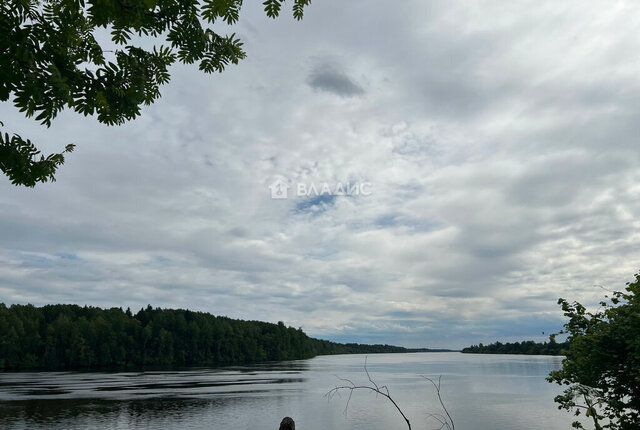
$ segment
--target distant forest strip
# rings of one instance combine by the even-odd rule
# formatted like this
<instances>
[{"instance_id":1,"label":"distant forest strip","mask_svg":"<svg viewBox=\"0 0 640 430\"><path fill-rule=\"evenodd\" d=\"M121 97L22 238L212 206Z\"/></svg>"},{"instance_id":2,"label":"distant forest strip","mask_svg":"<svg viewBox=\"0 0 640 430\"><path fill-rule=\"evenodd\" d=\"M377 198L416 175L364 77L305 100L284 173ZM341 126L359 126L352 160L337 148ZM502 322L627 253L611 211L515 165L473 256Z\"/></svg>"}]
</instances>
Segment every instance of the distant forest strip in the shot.
<instances>
[{"instance_id":1,"label":"distant forest strip","mask_svg":"<svg viewBox=\"0 0 640 430\"><path fill-rule=\"evenodd\" d=\"M430 351L426 349L409 349L387 345L343 344L309 337L300 329L285 326L282 322L276 324L257 321L245 321L198 312L147 307L134 314L119 308L104 309L93 307L60 304L37 307L30 305L6 305L0 302L0 370L117 368L151 366L179 366L212 365L312 358L317 355L363 353L414 352Z\"/></svg>"},{"instance_id":2,"label":"distant forest strip","mask_svg":"<svg viewBox=\"0 0 640 430\"><path fill-rule=\"evenodd\" d=\"M479 344L464 348L460 351L463 353L501 354L546 355L563 355L563 350L568 349L568 343L558 343L553 340L549 342L539 343L532 341L527 341L511 343L505 343L497 342L487 345Z\"/></svg>"}]
</instances>

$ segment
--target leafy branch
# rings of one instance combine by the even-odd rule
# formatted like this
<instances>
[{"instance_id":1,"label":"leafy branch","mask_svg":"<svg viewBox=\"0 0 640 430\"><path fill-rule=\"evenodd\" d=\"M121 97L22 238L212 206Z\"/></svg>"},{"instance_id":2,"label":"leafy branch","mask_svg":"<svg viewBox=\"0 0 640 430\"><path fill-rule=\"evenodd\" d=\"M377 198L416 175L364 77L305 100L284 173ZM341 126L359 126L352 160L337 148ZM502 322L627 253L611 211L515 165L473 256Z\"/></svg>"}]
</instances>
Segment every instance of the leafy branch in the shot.
<instances>
[{"instance_id":1,"label":"leafy branch","mask_svg":"<svg viewBox=\"0 0 640 430\"><path fill-rule=\"evenodd\" d=\"M64 151L46 156L40 154L40 152L29 139L25 140L16 134L11 136L7 133L0 133L0 169L10 180L14 184L21 184L28 187L33 187L39 182L54 182L55 178L54 174L58 166L64 163L64 154L73 152L75 145L71 144L67 145Z\"/></svg>"},{"instance_id":2,"label":"leafy branch","mask_svg":"<svg viewBox=\"0 0 640 430\"><path fill-rule=\"evenodd\" d=\"M640 333L640 274L636 273L634 282L627 282L625 291L613 291L611 296L605 295L605 300L600 302L600 307L592 311L580 303L559 299L558 303L568 320L559 334L566 334L568 344L561 368L553 371L547 376L547 381L564 386L564 392L554 398L559 408L570 411L576 416L583 415L591 421L595 429L627 430L640 428L640 345L638 341ZM585 428L581 422L576 421L571 425L575 428Z\"/></svg>"},{"instance_id":3,"label":"leafy branch","mask_svg":"<svg viewBox=\"0 0 640 430\"><path fill-rule=\"evenodd\" d=\"M59 112L66 108L86 116L95 115L100 122L109 125L119 125L140 116L142 105L149 105L160 97L160 87L170 81L170 67L176 62L187 64L197 63L199 69L205 73L222 72L229 64L236 64L246 56L242 42L233 34L222 34L213 26L220 20L228 24L237 23L243 0L183 0L177 1L139 0L4 0L0 4L0 101L11 101L19 111L49 127ZM34 158L39 152L33 143L16 135L12 137L5 135L2 139L0 151L0 168L14 184L30 186L55 179L53 174L73 147L67 147L65 151L38 160ZM284 0L264 0L263 5L266 16L274 18L280 14ZM104 49L94 35L105 28L111 33L111 41L118 49ZM311 0L293 0L293 17L299 21ZM134 34L152 39L153 48L146 50L133 43L131 38ZM111 62L105 57L104 52L110 52Z\"/></svg>"}]
</instances>

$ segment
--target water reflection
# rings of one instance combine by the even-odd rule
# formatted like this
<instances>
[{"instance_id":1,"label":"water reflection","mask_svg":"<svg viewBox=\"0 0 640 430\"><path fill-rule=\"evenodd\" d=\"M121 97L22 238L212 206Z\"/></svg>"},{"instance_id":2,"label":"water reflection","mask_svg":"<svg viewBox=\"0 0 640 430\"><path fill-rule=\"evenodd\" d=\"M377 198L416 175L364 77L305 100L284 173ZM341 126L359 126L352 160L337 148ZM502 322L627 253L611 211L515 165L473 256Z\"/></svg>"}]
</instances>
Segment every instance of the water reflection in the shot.
<instances>
[{"instance_id":1,"label":"water reflection","mask_svg":"<svg viewBox=\"0 0 640 430\"><path fill-rule=\"evenodd\" d=\"M274 364L273 366L215 369L193 369L178 371L162 371L106 373L56 372L26 372L8 373L0 375L0 401L73 398L120 399L147 397L182 396L191 397L219 393L270 391L266 386L273 384L289 384L302 383L306 381L301 376L306 367L300 364L293 365ZM239 388L246 385L249 389Z\"/></svg>"},{"instance_id":2,"label":"water reflection","mask_svg":"<svg viewBox=\"0 0 640 430\"><path fill-rule=\"evenodd\" d=\"M334 398L330 403L322 396L337 383L336 375L365 383L364 356L349 356L316 357L311 360L209 369L194 369L121 372L25 372L0 374L0 428L19 429L72 429L95 428L131 429L183 428L188 429L275 429L284 415L294 416L300 429L377 429L402 428L403 424L393 409L383 401L365 393L356 393L344 415L345 399ZM427 414L440 408L432 390L419 375L443 375L443 395L459 429L567 429L572 418L556 410L552 400L558 389L543 380L548 372L559 365L560 359L555 357L491 356L450 353L396 354L373 355L368 358L368 369L377 381L389 386L394 397L419 428L427 428Z\"/></svg>"}]
</instances>

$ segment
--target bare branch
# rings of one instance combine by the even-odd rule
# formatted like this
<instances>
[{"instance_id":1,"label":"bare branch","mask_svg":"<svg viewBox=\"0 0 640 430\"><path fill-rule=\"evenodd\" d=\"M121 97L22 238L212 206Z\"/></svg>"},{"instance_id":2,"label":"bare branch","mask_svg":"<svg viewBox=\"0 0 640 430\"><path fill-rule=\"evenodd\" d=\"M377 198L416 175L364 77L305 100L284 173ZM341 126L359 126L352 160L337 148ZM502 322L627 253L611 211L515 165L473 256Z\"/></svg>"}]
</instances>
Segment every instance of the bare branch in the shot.
<instances>
[{"instance_id":1,"label":"bare branch","mask_svg":"<svg viewBox=\"0 0 640 430\"><path fill-rule=\"evenodd\" d=\"M348 385L340 385L335 387L324 395L330 400L336 395L339 395L340 391L345 390L349 390L349 396L347 400L344 412L346 414L354 391L359 390L371 391L377 395L385 397L397 410L405 421L409 430L412 428L410 421L390 394L389 388L385 385L380 386L374 380L368 370L367 365L367 357L365 357L364 369L368 379L369 385L357 385L350 379L336 377L340 380L346 382ZM441 376L439 376L437 383L432 379L421 374L420 376L432 383L436 390L440 404L447 416L437 413L429 413L426 418L432 418L437 421L440 425L436 430L455 430L455 426L452 418L449 412L445 406L441 396Z\"/></svg>"},{"instance_id":2,"label":"bare branch","mask_svg":"<svg viewBox=\"0 0 640 430\"><path fill-rule=\"evenodd\" d=\"M347 412L348 406L351 399L352 395L355 390L368 390L384 397L391 402L401 415L407 424L409 430L411 430L411 425L409 420L390 394L388 388L385 386L378 386L376 382L371 378L366 365L367 360L365 357L365 364L364 366L365 372L371 385L355 385L351 380L343 378L339 378L340 380L348 382L351 385L336 386L324 395L330 400L334 396L340 392L340 390L349 390L349 397L345 409L345 415Z\"/></svg>"},{"instance_id":3,"label":"bare branch","mask_svg":"<svg viewBox=\"0 0 640 430\"><path fill-rule=\"evenodd\" d=\"M446 427L446 428L450 428L448 422L447 422L445 417L440 414L430 413L431 414L427 414L427 418L432 418L436 420L441 424L440 427L436 430L440 430Z\"/></svg>"},{"instance_id":4,"label":"bare branch","mask_svg":"<svg viewBox=\"0 0 640 430\"><path fill-rule=\"evenodd\" d=\"M446 427L452 429L450 430L455 430L455 425L452 418L445 405L442 399L441 394L441 380L442 374L438 378L438 383L436 384L434 380L421 374L421 376L425 379L432 383L436 390L437 396L441 405L447 416L448 420L449 421L445 420Z\"/></svg>"}]
</instances>

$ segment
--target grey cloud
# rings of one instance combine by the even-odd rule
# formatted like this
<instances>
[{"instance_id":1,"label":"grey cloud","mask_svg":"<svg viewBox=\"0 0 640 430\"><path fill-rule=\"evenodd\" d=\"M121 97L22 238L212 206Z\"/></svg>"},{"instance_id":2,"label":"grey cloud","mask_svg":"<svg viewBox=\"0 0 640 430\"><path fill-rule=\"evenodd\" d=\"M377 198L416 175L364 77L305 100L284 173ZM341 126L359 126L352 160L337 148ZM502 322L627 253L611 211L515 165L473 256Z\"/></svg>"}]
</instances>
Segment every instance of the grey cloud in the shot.
<instances>
[{"instance_id":1,"label":"grey cloud","mask_svg":"<svg viewBox=\"0 0 640 430\"><path fill-rule=\"evenodd\" d=\"M530 206L544 206L557 207L570 204L582 196L588 199L588 195L594 188L601 189L608 187L607 182L619 180L616 173L620 168L625 169L631 166L630 160L611 154L601 154L577 148L571 151L559 152L555 154L536 157L528 163L526 171L512 183L509 193L509 198L523 205Z\"/></svg>"},{"instance_id":2,"label":"grey cloud","mask_svg":"<svg viewBox=\"0 0 640 430\"><path fill-rule=\"evenodd\" d=\"M357 82L347 75L345 71L337 64L330 62L323 62L314 66L307 78L307 84L315 90L324 91L343 97L351 97L363 95L365 91Z\"/></svg>"},{"instance_id":3,"label":"grey cloud","mask_svg":"<svg viewBox=\"0 0 640 430\"><path fill-rule=\"evenodd\" d=\"M440 155L440 153L433 138L429 136L421 136L409 135L403 137L400 141L395 144L392 150L393 153L405 156L419 156L435 158Z\"/></svg>"},{"instance_id":4,"label":"grey cloud","mask_svg":"<svg viewBox=\"0 0 640 430\"><path fill-rule=\"evenodd\" d=\"M557 2L541 2L531 15L495 4L468 13L463 3L440 1L400 3L390 10L383 0L371 0L366 21L361 19L362 3L327 0L313 5L302 26L285 20L266 25L260 5L248 6L248 58L219 76L203 75L190 67L175 67L172 83L163 87L163 99L145 109L140 119L114 129L64 111L49 130L24 117L9 104L0 105L4 124L54 151L71 142L79 144L57 175L57 182L26 190L0 181L0 294L4 301L41 304L61 301L102 306L179 306L242 318L284 321L316 335L347 341L400 343L409 346L463 346L470 343L533 338L560 326L557 295L595 305L603 294L593 284L622 289L640 260L636 231L640 212L640 153L637 148L640 83L638 64L631 62L628 49L640 43L640 36L624 12L606 10L611 30L590 17L602 12L597 2L565 15ZM269 179L279 175L308 183L365 179L373 184L371 197L270 200ZM308 97L308 89L290 84L306 79L311 88L341 97ZM307 76L303 71L310 54L315 62ZM463 17L452 27L451 16ZM317 57L328 51L336 57Z\"/></svg>"}]
</instances>

